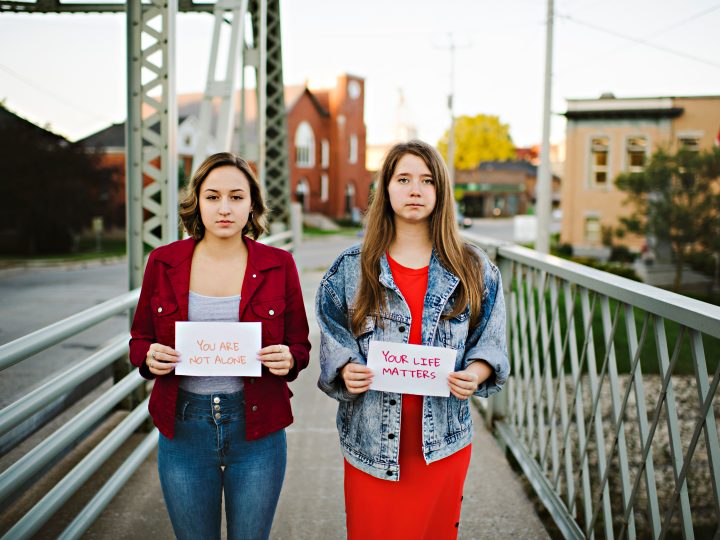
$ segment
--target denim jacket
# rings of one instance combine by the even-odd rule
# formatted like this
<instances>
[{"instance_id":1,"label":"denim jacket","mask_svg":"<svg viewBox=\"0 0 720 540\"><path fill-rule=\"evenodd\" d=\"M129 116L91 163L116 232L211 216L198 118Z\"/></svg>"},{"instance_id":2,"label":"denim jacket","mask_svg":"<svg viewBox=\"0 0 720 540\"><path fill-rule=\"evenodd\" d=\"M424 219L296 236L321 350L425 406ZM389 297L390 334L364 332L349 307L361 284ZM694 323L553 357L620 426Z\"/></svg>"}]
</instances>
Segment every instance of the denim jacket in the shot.
<instances>
[{"instance_id":1,"label":"denim jacket","mask_svg":"<svg viewBox=\"0 0 720 540\"><path fill-rule=\"evenodd\" d=\"M339 371L349 362L365 364L370 340L407 343L411 319L409 308L393 279L386 256L382 256L379 280L385 290L386 310L381 315L383 326L376 325L372 317L368 317L360 334L356 337L350 329L350 316L360 279L360 246L354 246L343 252L332 265L321 281L316 298L316 315L321 330L320 375L318 386L330 396L338 400L337 426L343 455L351 465L377 478L396 481L400 479L399 454L402 394L369 390L361 394L349 394ZM457 349L455 371L463 370L476 359L486 360L495 372L480 385L475 395L486 397L501 390L510 373L507 355L505 304L499 271L482 251L477 251L482 262L484 283L481 314L477 327L469 328L469 306L455 318L442 317L452 311L455 299L453 294L460 279L442 266L433 249L429 267L428 287L424 302L422 326L422 344ZM424 396L423 401L423 453L427 464L451 455L471 443L472 425L468 400L457 399L452 394L448 397Z\"/></svg>"}]
</instances>

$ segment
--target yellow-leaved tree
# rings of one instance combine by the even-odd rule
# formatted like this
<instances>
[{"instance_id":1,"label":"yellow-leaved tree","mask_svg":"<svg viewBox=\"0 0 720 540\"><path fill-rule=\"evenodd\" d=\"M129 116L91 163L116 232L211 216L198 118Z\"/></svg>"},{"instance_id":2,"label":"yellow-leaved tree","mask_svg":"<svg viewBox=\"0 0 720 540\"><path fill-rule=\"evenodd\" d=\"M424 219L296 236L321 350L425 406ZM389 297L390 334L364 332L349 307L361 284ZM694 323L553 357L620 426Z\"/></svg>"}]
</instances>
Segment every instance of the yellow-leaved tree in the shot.
<instances>
[{"instance_id":1,"label":"yellow-leaved tree","mask_svg":"<svg viewBox=\"0 0 720 540\"><path fill-rule=\"evenodd\" d=\"M501 123L498 116L479 114L475 116L460 116L456 118L454 128L455 150L454 159L455 169L474 169L483 161L503 161L515 158L515 149L509 131L509 125ZM448 130L444 134L438 143L437 148L447 162Z\"/></svg>"}]
</instances>

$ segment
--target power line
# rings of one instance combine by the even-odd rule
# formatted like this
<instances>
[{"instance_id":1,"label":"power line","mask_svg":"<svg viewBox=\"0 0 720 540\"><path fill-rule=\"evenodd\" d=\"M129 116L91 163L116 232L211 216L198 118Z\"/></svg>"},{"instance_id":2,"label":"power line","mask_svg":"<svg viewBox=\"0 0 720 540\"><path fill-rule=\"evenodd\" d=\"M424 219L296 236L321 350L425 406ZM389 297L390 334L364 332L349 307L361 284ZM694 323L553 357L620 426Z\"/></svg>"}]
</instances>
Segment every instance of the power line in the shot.
<instances>
[{"instance_id":1,"label":"power line","mask_svg":"<svg viewBox=\"0 0 720 540\"><path fill-rule=\"evenodd\" d=\"M16 72L10 68L0 63L0 69L23 83L44 94L70 107L75 110L100 121L112 123L108 118L94 112L86 109L61 96L56 94L33 81Z\"/></svg>"},{"instance_id":2,"label":"power line","mask_svg":"<svg viewBox=\"0 0 720 540\"><path fill-rule=\"evenodd\" d=\"M564 19L579 25L587 27L597 31L611 35L618 38L626 40L678 56L708 65L720 69L720 64L694 55L673 49L652 43L645 38L638 38L620 33L597 25L586 21L580 20L568 15L556 14L556 17ZM693 16L693 19L701 15Z\"/></svg>"}]
</instances>

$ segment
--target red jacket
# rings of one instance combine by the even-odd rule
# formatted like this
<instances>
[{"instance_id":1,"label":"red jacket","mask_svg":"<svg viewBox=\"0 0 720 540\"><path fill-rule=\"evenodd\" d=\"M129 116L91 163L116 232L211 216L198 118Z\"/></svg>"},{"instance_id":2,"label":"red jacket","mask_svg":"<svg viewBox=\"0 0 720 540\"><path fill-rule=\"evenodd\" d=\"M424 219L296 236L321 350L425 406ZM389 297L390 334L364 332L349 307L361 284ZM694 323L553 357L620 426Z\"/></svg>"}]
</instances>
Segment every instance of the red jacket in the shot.
<instances>
[{"instance_id":1,"label":"red jacket","mask_svg":"<svg viewBox=\"0 0 720 540\"><path fill-rule=\"evenodd\" d=\"M242 287L239 314L240 322L262 322L262 347L280 343L288 345L295 361L293 369L284 377L274 376L263 366L261 377L243 377L246 420L246 436L248 440L257 439L289 425L293 420L290 403L291 393L287 385L308 365L310 345L308 338L309 331L298 274L292 256L288 252L259 243L244 237L248 252L248 260ZM145 272L141 291L131 330L130 359L145 379L155 378L149 371L145 360L150 344L157 342L174 348L174 333L175 321L188 321L188 303L191 263L195 244L194 239L186 239L157 248L150 254ZM149 404L149 410L155 424L164 436L173 438L176 403L180 378L172 373L158 378L154 384Z\"/></svg>"}]
</instances>

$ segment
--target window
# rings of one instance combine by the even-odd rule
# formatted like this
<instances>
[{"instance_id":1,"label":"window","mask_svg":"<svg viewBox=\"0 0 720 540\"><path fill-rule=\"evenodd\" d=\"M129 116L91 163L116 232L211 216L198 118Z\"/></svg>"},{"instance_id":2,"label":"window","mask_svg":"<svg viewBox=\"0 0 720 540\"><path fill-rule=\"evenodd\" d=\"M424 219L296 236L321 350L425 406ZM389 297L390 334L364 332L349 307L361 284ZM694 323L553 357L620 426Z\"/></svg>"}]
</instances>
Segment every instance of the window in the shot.
<instances>
[{"instance_id":1,"label":"window","mask_svg":"<svg viewBox=\"0 0 720 540\"><path fill-rule=\"evenodd\" d=\"M329 178L327 174L323 173L321 176L321 202L327 202L329 195Z\"/></svg>"},{"instance_id":2,"label":"window","mask_svg":"<svg viewBox=\"0 0 720 540\"><path fill-rule=\"evenodd\" d=\"M310 193L309 185L307 179L303 178L298 182L295 193L297 202L299 202L303 210L306 211L309 209Z\"/></svg>"},{"instance_id":3,"label":"window","mask_svg":"<svg viewBox=\"0 0 720 540\"><path fill-rule=\"evenodd\" d=\"M357 136L353 134L349 139L349 163L357 163L358 157L358 141Z\"/></svg>"},{"instance_id":4,"label":"window","mask_svg":"<svg viewBox=\"0 0 720 540\"><path fill-rule=\"evenodd\" d=\"M295 162L298 167L313 167L315 162L315 141L314 134L310 125L306 122L301 122L296 131L294 140L296 156Z\"/></svg>"},{"instance_id":5,"label":"window","mask_svg":"<svg viewBox=\"0 0 720 540\"><path fill-rule=\"evenodd\" d=\"M639 136L637 137L629 137L626 141L626 170L631 173L639 173L643 171L646 162L648 146L647 138L643 136Z\"/></svg>"},{"instance_id":6,"label":"window","mask_svg":"<svg viewBox=\"0 0 720 540\"><path fill-rule=\"evenodd\" d=\"M329 141L326 139L322 139L321 144L321 165L324 169L329 167Z\"/></svg>"},{"instance_id":7,"label":"window","mask_svg":"<svg viewBox=\"0 0 720 540\"><path fill-rule=\"evenodd\" d=\"M682 149L693 152L699 152L700 148L700 137L689 135L680 135L678 138L678 143L679 149Z\"/></svg>"},{"instance_id":8,"label":"window","mask_svg":"<svg viewBox=\"0 0 720 540\"><path fill-rule=\"evenodd\" d=\"M608 185L608 168L609 146L609 137L593 137L591 143L590 185L593 187L603 187Z\"/></svg>"},{"instance_id":9,"label":"window","mask_svg":"<svg viewBox=\"0 0 720 540\"><path fill-rule=\"evenodd\" d=\"M601 236L601 230L600 221L598 216L586 216L585 221L585 239L588 244L592 245L596 245L600 244Z\"/></svg>"}]
</instances>

